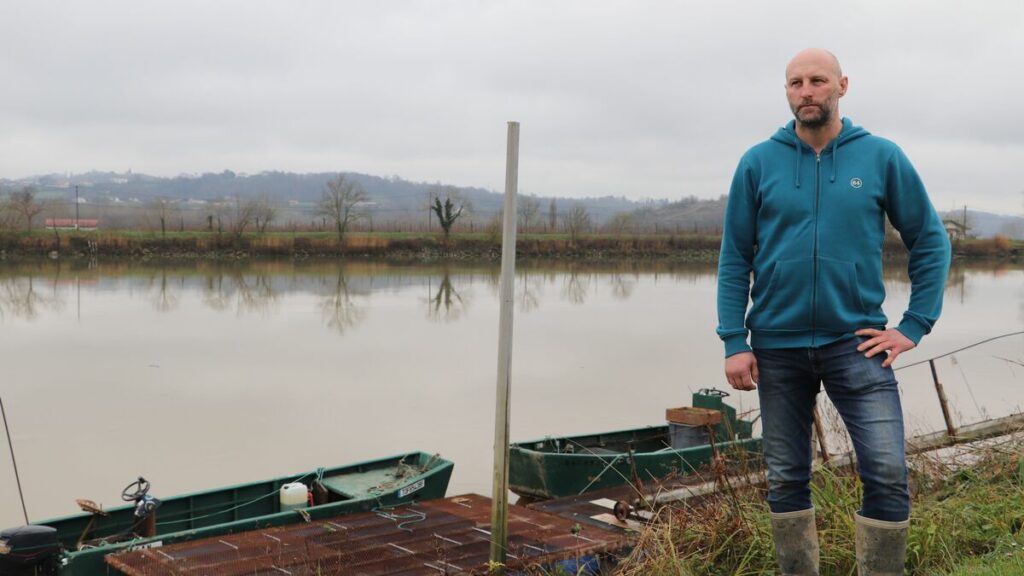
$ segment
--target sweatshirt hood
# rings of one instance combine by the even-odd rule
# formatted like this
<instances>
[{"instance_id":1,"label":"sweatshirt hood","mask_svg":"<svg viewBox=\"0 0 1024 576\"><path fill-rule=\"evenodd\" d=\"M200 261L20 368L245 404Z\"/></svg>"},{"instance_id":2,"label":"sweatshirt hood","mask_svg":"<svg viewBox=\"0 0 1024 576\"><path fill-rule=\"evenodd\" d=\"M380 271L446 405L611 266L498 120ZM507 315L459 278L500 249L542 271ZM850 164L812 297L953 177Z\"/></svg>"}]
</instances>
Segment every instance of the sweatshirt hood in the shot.
<instances>
[{"instance_id":1,"label":"sweatshirt hood","mask_svg":"<svg viewBox=\"0 0 1024 576\"><path fill-rule=\"evenodd\" d=\"M859 126L855 126L849 118L842 118L842 129L839 135L828 144L822 153L830 152L831 160L830 182L834 182L836 177L836 169L838 161L838 151L840 147L851 141L870 134L867 130ZM800 176L801 158L805 149L813 154L813 150L798 137L795 131L795 120L791 120L786 126L779 128L771 138L771 140L785 144L794 148L796 161L795 182L796 189L801 187Z\"/></svg>"}]
</instances>

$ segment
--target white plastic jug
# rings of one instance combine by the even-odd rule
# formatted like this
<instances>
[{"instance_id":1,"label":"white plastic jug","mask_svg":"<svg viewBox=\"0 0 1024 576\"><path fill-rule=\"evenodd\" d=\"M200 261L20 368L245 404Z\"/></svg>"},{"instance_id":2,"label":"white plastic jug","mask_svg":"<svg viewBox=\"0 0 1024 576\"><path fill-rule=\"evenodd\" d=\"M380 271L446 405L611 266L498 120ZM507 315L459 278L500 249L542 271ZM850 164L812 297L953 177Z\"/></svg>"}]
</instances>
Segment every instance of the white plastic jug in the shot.
<instances>
[{"instance_id":1,"label":"white plastic jug","mask_svg":"<svg viewBox=\"0 0 1024 576\"><path fill-rule=\"evenodd\" d=\"M307 498L308 490L306 486L300 482L294 482L282 486L280 490L280 505L281 511L285 511L300 508L305 508L308 502Z\"/></svg>"}]
</instances>

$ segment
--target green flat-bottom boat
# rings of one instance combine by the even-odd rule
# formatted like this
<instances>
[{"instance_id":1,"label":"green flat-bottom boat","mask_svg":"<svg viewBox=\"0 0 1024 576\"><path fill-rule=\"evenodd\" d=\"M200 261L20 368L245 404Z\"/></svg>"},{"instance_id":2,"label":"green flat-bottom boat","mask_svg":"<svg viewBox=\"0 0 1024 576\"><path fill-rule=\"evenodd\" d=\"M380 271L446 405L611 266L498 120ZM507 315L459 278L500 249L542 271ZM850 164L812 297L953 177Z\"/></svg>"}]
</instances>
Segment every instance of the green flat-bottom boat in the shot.
<instances>
[{"instance_id":1,"label":"green flat-bottom boat","mask_svg":"<svg viewBox=\"0 0 1024 576\"><path fill-rule=\"evenodd\" d=\"M85 513L42 521L0 532L0 574L58 574L62 576L88 576L113 572L102 561L107 554L130 549L153 547L200 538L390 507L415 501L444 497L454 464L435 455L413 452L387 458L285 476L262 481L159 499L159 503L148 494L149 484L142 478L126 488L121 497L134 503L101 512L89 501L78 501ZM306 485L312 505L306 505ZM289 498L300 503L288 503Z\"/></svg>"},{"instance_id":2,"label":"green flat-bottom boat","mask_svg":"<svg viewBox=\"0 0 1024 576\"><path fill-rule=\"evenodd\" d=\"M738 418L735 409L723 402L728 393L713 389L702 389L693 395L693 407L708 412L720 413L717 424L704 426L683 426L672 424L586 435L542 439L516 443L510 446L509 463L509 488L519 496L534 500L575 496L591 491L634 483L655 481L674 475L686 475L710 463L716 453L728 455L734 451L759 454L761 450L761 439L752 437L753 422Z\"/></svg>"}]
</instances>

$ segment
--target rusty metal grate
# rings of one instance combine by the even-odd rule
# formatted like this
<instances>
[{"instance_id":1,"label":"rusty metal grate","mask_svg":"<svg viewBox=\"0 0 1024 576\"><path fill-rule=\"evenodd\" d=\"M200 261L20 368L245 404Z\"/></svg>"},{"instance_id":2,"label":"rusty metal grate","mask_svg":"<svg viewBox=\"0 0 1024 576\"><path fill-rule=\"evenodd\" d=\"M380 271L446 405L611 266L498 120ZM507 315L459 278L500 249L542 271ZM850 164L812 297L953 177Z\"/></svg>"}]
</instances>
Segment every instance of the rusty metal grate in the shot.
<instances>
[{"instance_id":1,"label":"rusty metal grate","mask_svg":"<svg viewBox=\"0 0 1024 576\"><path fill-rule=\"evenodd\" d=\"M215 537L154 548L109 555L105 560L111 567L130 576L259 576L264 575L325 576L331 574L357 574L361 576L400 576L485 573L489 554L491 500L475 494L420 503L388 510L335 517L331 519ZM574 522L543 512L512 506L509 515L509 567L516 569L548 565L562 560L621 549L628 543L623 533L586 525L574 535Z\"/></svg>"}]
</instances>

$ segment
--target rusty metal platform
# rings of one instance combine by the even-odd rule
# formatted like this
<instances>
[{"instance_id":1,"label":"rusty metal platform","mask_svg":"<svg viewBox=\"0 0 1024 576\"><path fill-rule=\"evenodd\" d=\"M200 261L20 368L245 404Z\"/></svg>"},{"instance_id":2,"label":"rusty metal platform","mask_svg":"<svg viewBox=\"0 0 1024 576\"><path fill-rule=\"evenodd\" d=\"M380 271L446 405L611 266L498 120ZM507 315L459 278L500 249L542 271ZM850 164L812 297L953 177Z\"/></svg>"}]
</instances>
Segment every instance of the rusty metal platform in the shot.
<instances>
[{"instance_id":1,"label":"rusty metal platform","mask_svg":"<svg viewBox=\"0 0 1024 576\"><path fill-rule=\"evenodd\" d=\"M331 574L370 576L396 575L484 574L489 560L491 499L477 495L465 495L383 510L205 539L106 556L108 565L129 576L254 576L265 575L324 576ZM551 565L560 561L619 550L629 545L625 533L590 525L580 525L555 515L512 505L509 512L508 567L518 569Z\"/></svg>"},{"instance_id":2,"label":"rusty metal platform","mask_svg":"<svg viewBox=\"0 0 1024 576\"><path fill-rule=\"evenodd\" d=\"M555 515L572 522L613 531L640 531L652 518L649 507L636 508L641 498L654 499L675 492L680 493L679 500L685 499L690 503L701 502L710 494L699 492L706 483L713 482L716 477L727 476L735 480L750 472L747 467L740 463L722 468L718 474L706 466L689 475L667 477L662 479L642 483L639 488L632 485L616 486L593 491L580 495L548 500L526 501L520 500L520 504L534 510ZM633 506L625 518L616 518L615 507L617 503L627 503ZM667 499L659 504L653 504L654 508L678 505L674 499Z\"/></svg>"}]
</instances>

